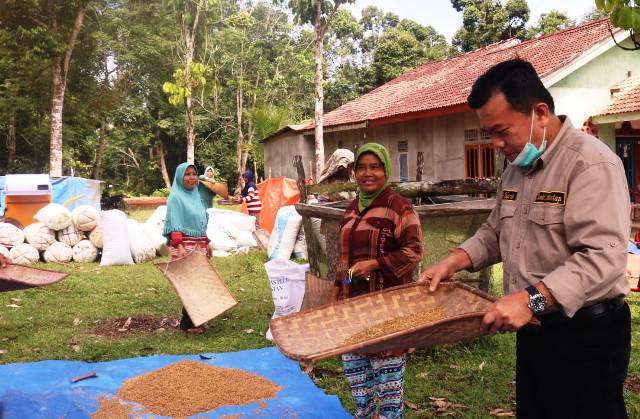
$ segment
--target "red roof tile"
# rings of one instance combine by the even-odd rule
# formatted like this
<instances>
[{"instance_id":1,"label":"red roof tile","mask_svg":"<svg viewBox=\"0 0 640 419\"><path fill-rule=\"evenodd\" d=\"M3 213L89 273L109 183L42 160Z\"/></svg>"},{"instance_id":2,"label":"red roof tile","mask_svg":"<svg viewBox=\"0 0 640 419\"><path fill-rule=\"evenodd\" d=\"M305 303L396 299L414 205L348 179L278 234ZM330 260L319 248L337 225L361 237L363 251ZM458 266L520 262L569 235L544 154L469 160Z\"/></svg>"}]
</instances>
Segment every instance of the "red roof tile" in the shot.
<instances>
[{"instance_id":1,"label":"red roof tile","mask_svg":"<svg viewBox=\"0 0 640 419\"><path fill-rule=\"evenodd\" d=\"M478 50L447 59L425 64L324 115L324 126L333 126L386 119L391 117L419 112L443 110L450 107L465 104L473 82L490 67L505 60L517 57L530 61L542 78L565 66L597 44L610 36L608 18L604 18L580 26L535 39L520 43L512 39L493 44ZM312 122L305 129L313 128Z\"/></svg>"},{"instance_id":2,"label":"red roof tile","mask_svg":"<svg viewBox=\"0 0 640 419\"><path fill-rule=\"evenodd\" d=\"M612 101L601 111L600 115L607 115L627 113L640 112L640 76L633 77L630 77L611 88L612 94Z\"/></svg>"}]
</instances>

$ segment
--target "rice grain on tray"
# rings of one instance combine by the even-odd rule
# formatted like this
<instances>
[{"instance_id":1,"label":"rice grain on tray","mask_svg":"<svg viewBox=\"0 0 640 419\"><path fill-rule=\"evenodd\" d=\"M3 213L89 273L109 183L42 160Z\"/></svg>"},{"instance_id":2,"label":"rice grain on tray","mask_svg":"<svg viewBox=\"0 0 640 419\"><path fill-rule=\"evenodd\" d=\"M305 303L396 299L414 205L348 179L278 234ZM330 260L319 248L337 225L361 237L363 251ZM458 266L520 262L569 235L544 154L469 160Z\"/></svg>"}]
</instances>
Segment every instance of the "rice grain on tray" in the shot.
<instances>
[{"instance_id":1,"label":"rice grain on tray","mask_svg":"<svg viewBox=\"0 0 640 419\"><path fill-rule=\"evenodd\" d=\"M120 399L130 402L134 402L144 406L146 412L163 416L184 417L212 410L225 405L242 405L276 397L281 387L259 375L238 369L216 367L197 361L181 361L160 369L129 379L124 382L117 395Z\"/></svg>"},{"instance_id":2,"label":"rice grain on tray","mask_svg":"<svg viewBox=\"0 0 640 419\"><path fill-rule=\"evenodd\" d=\"M445 310L441 307L436 307L431 309L391 319L381 322L348 337L343 342L344 345L349 345L356 344L393 333L427 323L432 323L445 317Z\"/></svg>"}]
</instances>

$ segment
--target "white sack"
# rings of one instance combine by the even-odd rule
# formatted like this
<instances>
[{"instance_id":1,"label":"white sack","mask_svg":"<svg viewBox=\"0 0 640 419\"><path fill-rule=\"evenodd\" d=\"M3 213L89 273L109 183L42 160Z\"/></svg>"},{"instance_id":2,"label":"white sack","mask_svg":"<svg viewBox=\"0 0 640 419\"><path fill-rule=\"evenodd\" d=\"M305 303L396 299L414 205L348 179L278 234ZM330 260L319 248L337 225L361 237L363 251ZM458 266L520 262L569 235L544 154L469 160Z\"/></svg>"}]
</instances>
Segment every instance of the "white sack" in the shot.
<instances>
[{"instance_id":1,"label":"white sack","mask_svg":"<svg viewBox=\"0 0 640 419\"><path fill-rule=\"evenodd\" d=\"M206 209L210 220L214 219L219 225L230 225L240 230L245 231L253 232L256 230L255 223L255 217L235 211L225 210L215 208Z\"/></svg>"},{"instance_id":2,"label":"white sack","mask_svg":"<svg viewBox=\"0 0 640 419\"><path fill-rule=\"evenodd\" d=\"M162 234L166 217L167 209L166 204L161 206L157 207L150 217L146 220L144 224L152 228L159 233Z\"/></svg>"},{"instance_id":3,"label":"white sack","mask_svg":"<svg viewBox=\"0 0 640 419\"><path fill-rule=\"evenodd\" d=\"M138 226L143 230L151 244L159 254L162 250L163 246L166 246L167 239L163 235L150 225L143 223Z\"/></svg>"},{"instance_id":4,"label":"white sack","mask_svg":"<svg viewBox=\"0 0 640 419\"><path fill-rule=\"evenodd\" d=\"M94 262L97 258L98 250L90 241L85 239L81 241L73 247L72 251L73 255L73 260L77 262L86 263Z\"/></svg>"},{"instance_id":5,"label":"white sack","mask_svg":"<svg viewBox=\"0 0 640 419\"><path fill-rule=\"evenodd\" d=\"M300 265L289 260L279 259L274 259L264 264L268 276L272 291L272 296L275 307L275 309L272 319L299 311L303 301L305 289L305 272L309 270L309 264ZM272 341L272 336L270 330L268 330L265 337Z\"/></svg>"},{"instance_id":6,"label":"white sack","mask_svg":"<svg viewBox=\"0 0 640 419\"><path fill-rule=\"evenodd\" d=\"M100 225L98 224L89 234L89 239L94 246L99 249L103 249L103 243L102 230Z\"/></svg>"},{"instance_id":7,"label":"white sack","mask_svg":"<svg viewBox=\"0 0 640 419\"><path fill-rule=\"evenodd\" d=\"M296 236L296 240L293 251L293 257L299 259L308 259L307 251L307 247L305 238L305 234L303 226L301 225L298 232Z\"/></svg>"},{"instance_id":8,"label":"white sack","mask_svg":"<svg viewBox=\"0 0 640 419\"><path fill-rule=\"evenodd\" d=\"M72 224L62 230L56 232L58 241L66 244L71 247L75 245L85 238L84 233L77 229L77 227L73 224Z\"/></svg>"},{"instance_id":9,"label":"white sack","mask_svg":"<svg viewBox=\"0 0 640 419\"><path fill-rule=\"evenodd\" d=\"M101 266L114 265L128 265L134 263L132 257L130 247L128 234L127 219L126 215L123 211L112 209L114 210L102 211L100 225L102 229L103 243L103 251L101 261Z\"/></svg>"},{"instance_id":10,"label":"white sack","mask_svg":"<svg viewBox=\"0 0 640 419\"><path fill-rule=\"evenodd\" d=\"M283 206L278 210L274 226L269 239L267 253L270 259L290 259L302 221L302 217L296 212L294 206Z\"/></svg>"},{"instance_id":11,"label":"white sack","mask_svg":"<svg viewBox=\"0 0 640 419\"><path fill-rule=\"evenodd\" d=\"M0 254L1 254L6 257L9 258L9 249L2 245L0 245Z\"/></svg>"},{"instance_id":12,"label":"white sack","mask_svg":"<svg viewBox=\"0 0 640 419\"><path fill-rule=\"evenodd\" d=\"M37 221L44 223L48 227L57 231L65 228L72 224L72 218L71 213L67 208L62 205L54 203L50 203L39 210L34 217Z\"/></svg>"},{"instance_id":13,"label":"white sack","mask_svg":"<svg viewBox=\"0 0 640 419\"><path fill-rule=\"evenodd\" d=\"M56 241L55 231L40 222L36 222L29 225L23 230L26 241L39 251L44 251L52 244Z\"/></svg>"},{"instance_id":14,"label":"white sack","mask_svg":"<svg viewBox=\"0 0 640 419\"><path fill-rule=\"evenodd\" d=\"M21 243L13 247L9 252L9 257L14 264L25 265L31 265L39 260L39 253L34 247L29 244L25 243Z\"/></svg>"},{"instance_id":15,"label":"white sack","mask_svg":"<svg viewBox=\"0 0 640 419\"><path fill-rule=\"evenodd\" d=\"M25 239L23 231L19 228L10 223L0 222L0 244L4 245L8 247L16 246L24 242Z\"/></svg>"},{"instance_id":16,"label":"white sack","mask_svg":"<svg viewBox=\"0 0 640 419\"><path fill-rule=\"evenodd\" d=\"M72 210L72 217L73 223L77 228L78 230L86 232L93 230L99 222L100 218L100 214L98 210L94 207L90 205L81 205Z\"/></svg>"},{"instance_id":17,"label":"white sack","mask_svg":"<svg viewBox=\"0 0 640 419\"><path fill-rule=\"evenodd\" d=\"M135 262L138 263L155 258L156 253L156 249L152 244L147 235L136 220L128 219L127 223L129 243L131 253Z\"/></svg>"},{"instance_id":18,"label":"white sack","mask_svg":"<svg viewBox=\"0 0 640 419\"><path fill-rule=\"evenodd\" d=\"M70 245L62 242L54 242L44 253L44 257L45 261L52 263L65 263L70 262L73 256L73 251Z\"/></svg>"}]
</instances>

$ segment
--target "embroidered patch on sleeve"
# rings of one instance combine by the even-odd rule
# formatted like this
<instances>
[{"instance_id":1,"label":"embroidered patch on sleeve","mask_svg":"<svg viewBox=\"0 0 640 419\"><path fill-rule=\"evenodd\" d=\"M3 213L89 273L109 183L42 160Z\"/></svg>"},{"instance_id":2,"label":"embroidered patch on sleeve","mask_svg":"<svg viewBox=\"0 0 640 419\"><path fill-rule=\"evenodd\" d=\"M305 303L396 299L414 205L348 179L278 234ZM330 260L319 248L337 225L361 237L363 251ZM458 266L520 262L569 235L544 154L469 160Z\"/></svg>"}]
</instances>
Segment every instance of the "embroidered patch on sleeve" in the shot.
<instances>
[{"instance_id":1,"label":"embroidered patch on sleeve","mask_svg":"<svg viewBox=\"0 0 640 419\"><path fill-rule=\"evenodd\" d=\"M502 200L505 201L516 201L517 199L518 192L514 190L510 190L504 189L502 191Z\"/></svg>"},{"instance_id":2,"label":"embroidered patch on sleeve","mask_svg":"<svg viewBox=\"0 0 640 419\"><path fill-rule=\"evenodd\" d=\"M541 203L559 205L564 206L566 203L566 192L554 191L539 191L536 197L535 203Z\"/></svg>"}]
</instances>

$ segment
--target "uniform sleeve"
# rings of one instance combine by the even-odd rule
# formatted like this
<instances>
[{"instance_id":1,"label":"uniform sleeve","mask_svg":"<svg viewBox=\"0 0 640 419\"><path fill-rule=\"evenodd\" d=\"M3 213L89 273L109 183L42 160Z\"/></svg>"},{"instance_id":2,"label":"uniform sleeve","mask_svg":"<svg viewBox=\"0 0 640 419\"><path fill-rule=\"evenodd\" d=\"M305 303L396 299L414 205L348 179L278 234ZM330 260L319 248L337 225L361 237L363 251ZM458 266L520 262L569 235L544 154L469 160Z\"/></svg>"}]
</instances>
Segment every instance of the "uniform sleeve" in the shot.
<instances>
[{"instance_id":1,"label":"uniform sleeve","mask_svg":"<svg viewBox=\"0 0 640 419\"><path fill-rule=\"evenodd\" d=\"M400 244L400 248L383 256L377 258L379 268L386 277L395 278L401 277L412 271L422 258L423 254L422 231L419 218L414 209L410 206L406 206L402 214L400 214L400 225L396 227L396 235Z\"/></svg>"},{"instance_id":2,"label":"uniform sleeve","mask_svg":"<svg viewBox=\"0 0 640 419\"><path fill-rule=\"evenodd\" d=\"M502 261L499 245L501 204L499 200L486 220L471 238L467 239L459 248L465 251L468 255L472 263L472 267L470 271L474 272L491 265ZM498 197L501 193L501 187L498 191Z\"/></svg>"},{"instance_id":3,"label":"uniform sleeve","mask_svg":"<svg viewBox=\"0 0 640 419\"><path fill-rule=\"evenodd\" d=\"M602 162L589 166L570 181L564 216L564 222L567 244L572 254L564 263L546 276L542 281L548 288L567 316L572 317L584 304L587 298L593 294L606 294L625 273L627 253L627 243L630 233L629 217L630 211L629 195L624 173L621 164Z\"/></svg>"}]
</instances>

